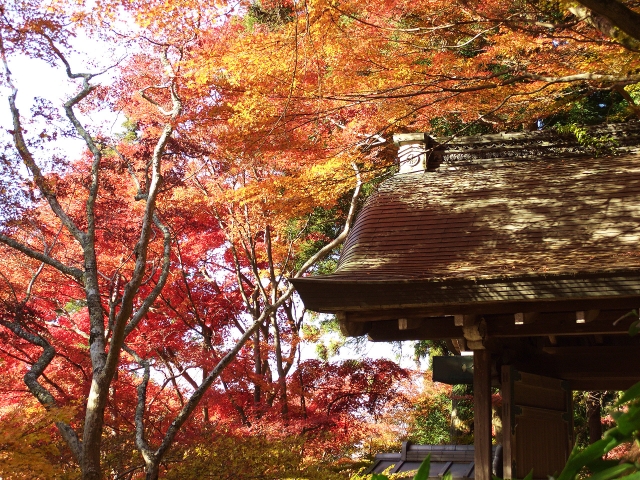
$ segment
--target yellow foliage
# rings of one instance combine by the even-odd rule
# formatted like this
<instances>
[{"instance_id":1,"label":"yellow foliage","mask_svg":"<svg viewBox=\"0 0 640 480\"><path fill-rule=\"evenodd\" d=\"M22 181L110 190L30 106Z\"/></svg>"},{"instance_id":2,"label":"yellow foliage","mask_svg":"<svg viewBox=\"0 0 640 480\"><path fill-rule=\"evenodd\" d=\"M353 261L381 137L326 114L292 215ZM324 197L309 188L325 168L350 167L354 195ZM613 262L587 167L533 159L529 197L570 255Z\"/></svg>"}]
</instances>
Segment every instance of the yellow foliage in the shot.
<instances>
[{"instance_id":1,"label":"yellow foliage","mask_svg":"<svg viewBox=\"0 0 640 480\"><path fill-rule=\"evenodd\" d=\"M259 478L265 480L347 480L351 472L346 469L342 471L331 465L305 459L304 452L305 439L301 437L290 437L277 440L259 436L238 437L223 435L216 435L210 442L192 447L183 453L183 461L175 463L166 474L167 480L198 480L202 478L228 479L251 478Z\"/></svg>"},{"instance_id":2,"label":"yellow foliage","mask_svg":"<svg viewBox=\"0 0 640 480\"><path fill-rule=\"evenodd\" d=\"M626 86L625 89L629 94L633 100L634 100L635 104L640 106L640 83L636 83L638 84L634 84Z\"/></svg>"},{"instance_id":3,"label":"yellow foliage","mask_svg":"<svg viewBox=\"0 0 640 480\"><path fill-rule=\"evenodd\" d=\"M73 479L80 478L79 471L73 466L60 460L63 456L62 441L51 441L55 434L53 425L55 421L70 418L72 410L68 408L59 410L55 412L46 412L40 405L32 403L0 408L0 478L7 480Z\"/></svg>"}]
</instances>

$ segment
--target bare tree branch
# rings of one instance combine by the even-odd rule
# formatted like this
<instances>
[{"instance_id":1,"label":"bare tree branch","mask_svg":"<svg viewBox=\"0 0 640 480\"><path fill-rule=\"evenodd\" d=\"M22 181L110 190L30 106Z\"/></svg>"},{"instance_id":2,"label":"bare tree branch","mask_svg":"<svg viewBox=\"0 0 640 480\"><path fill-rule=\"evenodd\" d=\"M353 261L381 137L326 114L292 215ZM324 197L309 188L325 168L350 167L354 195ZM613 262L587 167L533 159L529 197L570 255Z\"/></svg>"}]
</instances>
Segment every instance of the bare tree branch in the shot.
<instances>
[{"instance_id":1,"label":"bare tree branch","mask_svg":"<svg viewBox=\"0 0 640 480\"><path fill-rule=\"evenodd\" d=\"M293 278L298 278L319 261L325 257L345 240L350 230L355 214L357 206L357 201L359 197L362 185L362 181L359 169L355 163L352 163L352 168L354 169L356 178L356 184L343 230L341 232L336 238L326 245L307 260L293 276Z\"/></svg>"},{"instance_id":2,"label":"bare tree branch","mask_svg":"<svg viewBox=\"0 0 640 480\"><path fill-rule=\"evenodd\" d=\"M55 259L54 259L47 255L19 242L14 239L3 234L0 234L0 242L10 247L15 249L32 258L40 261L55 268L65 274L73 277L79 280L81 279L84 273L82 270L77 268L68 266Z\"/></svg>"},{"instance_id":3,"label":"bare tree branch","mask_svg":"<svg viewBox=\"0 0 640 480\"><path fill-rule=\"evenodd\" d=\"M0 54L4 67L4 72L6 80L11 90L9 97L9 103L13 126L13 135L14 145L24 163L31 173L38 188L49 204L54 213L73 236L83 246L85 242L85 234L80 230L66 213L60 204L55 194L50 188L38 165L36 163L26 143L23 133L23 129L20 118L20 114L15 102L18 92L12 81L11 72L9 68L2 35L0 33Z\"/></svg>"},{"instance_id":4,"label":"bare tree branch","mask_svg":"<svg viewBox=\"0 0 640 480\"><path fill-rule=\"evenodd\" d=\"M629 8L619 1L613 0L577 0L583 5L597 14L608 19L613 25L626 34L632 37L640 43L640 14ZM603 33L609 34L608 31Z\"/></svg>"},{"instance_id":5,"label":"bare tree branch","mask_svg":"<svg viewBox=\"0 0 640 480\"><path fill-rule=\"evenodd\" d=\"M171 424L155 454L157 459L161 459L172 444L174 439L181 427L198 405L207 390L223 371L235 358L238 353L255 332L262 326L266 319L275 313L290 297L294 293L294 288L291 284L272 304L267 306L241 336L232 347L208 374L200 385L193 393ZM356 183L349 210L343 229L337 237L308 260L296 273L295 277L299 277L318 261L325 257L345 239L350 229L355 213L362 184L360 173L356 164L352 164L356 178Z\"/></svg>"},{"instance_id":6,"label":"bare tree branch","mask_svg":"<svg viewBox=\"0 0 640 480\"><path fill-rule=\"evenodd\" d=\"M31 366L24 376L24 381L32 395L47 409L54 409L58 407L56 400L53 396L38 380L56 355L55 349L49 342L39 335L29 332L16 322L0 320L1 324L10 330L19 337L33 344L42 348L42 352L39 357ZM71 449L73 454L77 461L82 460L82 445L76 433L70 425L62 421L56 421L55 424L64 439Z\"/></svg>"}]
</instances>

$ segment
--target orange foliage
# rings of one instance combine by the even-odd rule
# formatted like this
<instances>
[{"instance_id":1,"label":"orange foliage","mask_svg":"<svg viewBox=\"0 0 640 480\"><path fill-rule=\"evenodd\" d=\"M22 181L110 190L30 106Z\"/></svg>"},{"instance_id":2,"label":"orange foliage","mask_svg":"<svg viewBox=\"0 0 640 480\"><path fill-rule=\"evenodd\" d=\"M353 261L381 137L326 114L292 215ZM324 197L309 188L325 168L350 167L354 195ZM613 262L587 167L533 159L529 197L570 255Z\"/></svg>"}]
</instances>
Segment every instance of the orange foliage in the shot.
<instances>
[{"instance_id":1,"label":"orange foliage","mask_svg":"<svg viewBox=\"0 0 640 480\"><path fill-rule=\"evenodd\" d=\"M71 80L87 81L81 95L62 113L42 100L35 103L32 117L13 110L14 125L4 126L12 137L0 164L0 257L3 263L0 281L0 356L9 376L2 378L3 408L27 398L20 376L36 367L49 346L55 353L37 379L50 396L37 397L54 413L72 406L74 414L57 423L79 433L90 419L84 413L99 405L91 439L102 448L103 471L136 468L135 423L150 446L158 445L201 381L214 371L216 383L204 392L200 404L174 441L183 447L202 440L215 423L235 432L269 431L271 435L305 433L315 441L309 450L339 452L372 432L364 420L404 397L396 385L407 373L383 361L333 365L299 360L303 314L285 278L309 272L300 266L341 230L358 200L350 197L358 179L366 182L385 172L393 155L389 134L404 131L432 131L439 121L477 122L497 128L518 128L565 107L572 99L595 89L639 83L640 57L553 2L402 0L379 2L312 0L305 2L228 3L215 1L161 0L76 2L27 0L4 8L0 24L3 57L10 63L22 55L76 71L67 63L80 37L98 38L134 52L116 66L109 86L87 87L95 79L71 74ZM127 131L117 136L93 124L88 133L73 123L63 131L53 128L72 108L87 114L104 107L127 115ZM80 159L52 153L59 138L82 135L89 150ZM152 371L142 404L143 422L135 416L144 365ZM99 401L85 402L91 387L100 388ZM234 362L222 365L226 353L237 346ZM5 85L13 88L10 68L3 68ZM75 457L94 455L84 442L85 454L76 446ZM101 366L106 357L117 359L112 370ZM97 339L106 341L96 355Z\"/></svg>"}]
</instances>

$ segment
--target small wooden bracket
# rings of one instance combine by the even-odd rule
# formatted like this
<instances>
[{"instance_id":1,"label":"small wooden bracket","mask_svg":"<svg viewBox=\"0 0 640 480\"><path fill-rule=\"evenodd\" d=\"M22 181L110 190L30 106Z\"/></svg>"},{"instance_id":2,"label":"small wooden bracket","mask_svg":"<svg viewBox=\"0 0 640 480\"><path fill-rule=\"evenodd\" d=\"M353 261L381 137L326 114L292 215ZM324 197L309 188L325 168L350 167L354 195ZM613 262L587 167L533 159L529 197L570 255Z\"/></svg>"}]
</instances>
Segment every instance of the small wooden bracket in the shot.
<instances>
[{"instance_id":1,"label":"small wooden bracket","mask_svg":"<svg viewBox=\"0 0 640 480\"><path fill-rule=\"evenodd\" d=\"M476 315L455 315L454 318L454 325L459 327L472 326L476 323Z\"/></svg>"},{"instance_id":2,"label":"small wooden bracket","mask_svg":"<svg viewBox=\"0 0 640 480\"><path fill-rule=\"evenodd\" d=\"M536 312L526 312L522 313L517 313L514 315L515 325L520 325L529 324L534 322L538 315L538 313Z\"/></svg>"},{"instance_id":3,"label":"small wooden bracket","mask_svg":"<svg viewBox=\"0 0 640 480\"><path fill-rule=\"evenodd\" d=\"M471 325L462 327L463 332L466 343L468 348L472 350L481 350L485 349L484 343L484 339L486 335L486 323L484 319L478 323Z\"/></svg>"},{"instance_id":4,"label":"small wooden bracket","mask_svg":"<svg viewBox=\"0 0 640 480\"><path fill-rule=\"evenodd\" d=\"M599 310L590 310L586 311L576 311L576 323L581 324L587 323L591 322L595 320L599 314Z\"/></svg>"},{"instance_id":5,"label":"small wooden bracket","mask_svg":"<svg viewBox=\"0 0 640 480\"><path fill-rule=\"evenodd\" d=\"M362 322L347 321L346 312L340 312L336 314L342 335L349 337L356 337L364 335L370 331L373 323L368 321Z\"/></svg>"},{"instance_id":6,"label":"small wooden bracket","mask_svg":"<svg viewBox=\"0 0 640 480\"><path fill-rule=\"evenodd\" d=\"M399 330L413 330L419 328L421 324L421 320L417 319L399 318L398 321L398 326Z\"/></svg>"}]
</instances>

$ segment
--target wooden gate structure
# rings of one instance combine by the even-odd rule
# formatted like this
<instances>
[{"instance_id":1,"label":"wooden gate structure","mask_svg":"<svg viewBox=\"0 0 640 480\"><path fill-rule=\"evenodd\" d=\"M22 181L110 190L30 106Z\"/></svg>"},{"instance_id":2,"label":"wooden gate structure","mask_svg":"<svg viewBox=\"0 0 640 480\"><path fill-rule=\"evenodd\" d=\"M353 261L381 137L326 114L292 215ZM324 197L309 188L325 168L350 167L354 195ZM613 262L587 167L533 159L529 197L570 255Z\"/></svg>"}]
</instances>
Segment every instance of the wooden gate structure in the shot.
<instances>
[{"instance_id":1,"label":"wooden gate structure","mask_svg":"<svg viewBox=\"0 0 640 480\"><path fill-rule=\"evenodd\" d=\"M491 385L500 385L503 396L504 478L522 478L533 468L535 478L545 478L561 469L572 446L571 390L624 390L640 379L640 337L627 334L634 317L626 314L640 305L640 123L590 128L589 135L616 138L616 153L595 157L570 139L547 131L442 139L420 134L395 135L394 139L399 148L400 172L381 184L363 207L344 246L337 269L333 274L292 279L307 309L337 314L343 333L353 336L368 335L371 341L445 339L453 351L473 350L475 460L476 480L491 480Z\"/></svg>"}]
</instances>

